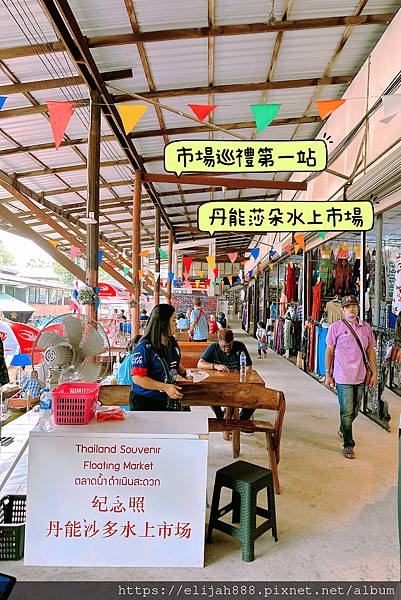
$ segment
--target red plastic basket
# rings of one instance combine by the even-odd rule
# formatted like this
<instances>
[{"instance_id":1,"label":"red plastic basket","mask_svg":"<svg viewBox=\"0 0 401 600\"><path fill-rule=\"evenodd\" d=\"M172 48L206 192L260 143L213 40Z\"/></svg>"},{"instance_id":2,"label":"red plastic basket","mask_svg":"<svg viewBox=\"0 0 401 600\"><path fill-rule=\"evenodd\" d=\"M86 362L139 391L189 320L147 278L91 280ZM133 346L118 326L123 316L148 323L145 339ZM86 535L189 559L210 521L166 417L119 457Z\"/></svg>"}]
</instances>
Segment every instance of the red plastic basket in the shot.
<instances>
[{"instance_id":1,"label":"red plastic basket","mask_svg":"<svg viewBox=\"0 0 401 600\"><path fill-rule=\"evenodd\" d=\"M53 413L55 423L61 425L84 425L88 424L95 412L100 386L94 383L65 383L58 386L52 391L53 401Z\"/></svg>"}]
</instances>

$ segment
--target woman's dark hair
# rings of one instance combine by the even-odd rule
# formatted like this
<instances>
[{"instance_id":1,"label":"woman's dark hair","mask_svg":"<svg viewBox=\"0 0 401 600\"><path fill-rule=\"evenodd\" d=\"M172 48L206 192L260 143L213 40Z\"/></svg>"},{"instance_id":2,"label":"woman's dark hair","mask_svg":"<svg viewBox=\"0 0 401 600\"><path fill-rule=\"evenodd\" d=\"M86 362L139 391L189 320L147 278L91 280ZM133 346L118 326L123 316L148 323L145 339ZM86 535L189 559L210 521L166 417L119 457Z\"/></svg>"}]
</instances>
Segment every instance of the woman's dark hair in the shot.
<instances>
[{"instance_id":1,"label":"woman's dark hair","mask_svg":"<svg viewBox=\"0 0 401 600\"><path fill-rule=\"evenodd\" d=\"M258 321L257 324L257 326L264 329L265 327L265 323L262 321Z\"/></svg>"},{"instance_id":2,"label":"woman's dark hair","mask_svg":"<svg viewBox=\"0 0 401 600\"><path fill-rule=\"evenodd\" d=\"M179 313L177 316L177 319L184 319L186 318L184 314L183 313Z\"/></svg>"},{"instance_id":3,"label":"woman's dark hair","mask_svg":"<svg viewBox=\"0 0 401 600\"><path fill-rule=\"evenodd\" d=\"M139 342L142 336L139 334L134 337L134 338L130 340L126 347L127 354L128 353L132 353L135 348Z\"/></svg>"},{"instance_id":4,"label":"woman's dark hair","mask_svg":"<svg viewBox=\"0 0 401 600\"><path fill-rule=\"evenodd\" d=\"M162 334L168 338L171 338L169 323L171 316L175 313L175 308L169 304L160 304L155 306L151 313L150 317L144 332L142 339L146 339L150 343L152 347L161 357L165 357L166 353L166 348L162 343Z\"/></svg>"}]
</instances>

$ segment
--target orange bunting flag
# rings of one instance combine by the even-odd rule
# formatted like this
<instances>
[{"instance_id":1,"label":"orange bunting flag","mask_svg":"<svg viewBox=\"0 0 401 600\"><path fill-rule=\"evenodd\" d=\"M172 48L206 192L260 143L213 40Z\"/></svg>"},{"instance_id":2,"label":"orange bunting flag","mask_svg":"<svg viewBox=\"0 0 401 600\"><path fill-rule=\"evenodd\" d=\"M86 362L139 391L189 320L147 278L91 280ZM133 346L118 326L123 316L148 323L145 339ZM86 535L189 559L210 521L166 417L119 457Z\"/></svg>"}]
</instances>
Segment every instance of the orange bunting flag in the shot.
<instances>
[{"instance_id":1,"label":"orange bunting flag","mask_svg":"<svg viewBox=\"0 0 401 600\"><path fill-rule=\"evenodd\" d=\"M201 281L197 279L196 281L195 279L195 287L198 288L199 288L200 282Z\"/></svg>"},{"instance_id":2,"label":"orange bunting flag","mask_svg":"<svg viewBox=\"0 0 401 600\"><path fill-rule=\"evenodd\" d=\"M138 256L145 257L147 257L149 254L149 250L145 249L140 252Z\"/></svg>"},{"instance_id":3,"label":"orange bunting flag","mask_svg":"<svg viewBox=\"0 0 401 600\"><path fill-rule=\"evenodd\" d=\"M290 244L289 244L285 246L284 247L284 251L289 255L291 255L291 248L292 248Z\"/></svg>"},{"instance_id":4,"label":"orange bunting flag","mask_svg":"<svg viewBox=\"0 0 401 600\"><path fill-rule=\"evenodd\" d=\"M227 277L230 284L231 285L232 285L233 277L232 275L228 275L228 277Z\"/></svg>"},{"instance_id":5,"label":"orange bunting flag","mask_svg":"<svg viewBox=\"0 0 401 600\"><path fill-rule=\"evenodd\" d=\"M297 254L299 249L300 249L300 244L296 243L294 245L294 250L295 254Z\"/></svg>"},{"instance_id":6,"label":"orange bunting flag","mask_svg":"<svg viewBox=\"0 0 401 600\"><path fill-rule=\"evenodd\" d=\"M305 248L305 238L304 234L300 234L300 233L294 235L294 238L299 246L304 250Z\"/></svg>"},{"instance_id":7,"label":"orange bunting flag","mask_svg":"<svg viewBox=\"0 0 401 600\"><path fill-rule=\"evenodd\" d=\"M146 105L124 104L119 104L118 109L124 128L125 134L129 134L142 117L149 107Z\"/></svg>"},{"instance_id":8,"label":"orange bunting flag","mask_svg":"<svg viewBox=\"0 0 401 600\"><path fill-rule=\"evenodd\" d=\"M138 270L138 274L139 280L141 280L144 274L144 270Z\"/></svg>"},{"instance_id":9,"label":"orange bunting flag","mask_svg":"<svg viewBox=\"0 0 401 600\"><path fill-rule=\"evenodd\" d=\"M340 99L338 100L330 100L318 101L315 103L321 119L324 120L329 116L337 109L347 101L344 99Z\"/></svg>"},{"instance_id":10,"label":"orange bunting flag","mask_svg":"<svg viewBox=\"0 0 401 600\"><path fill-rule=\"evenodd\" d=\"M215 256L206 256L206 259L210 268L213 270L215 267Z\"/></svg>"},{"instance_id":11,"label":"orange bunting flag","mask_svg":"<svg viewBox=\"0 0 401 600\"><path fill-rule=\"evenodd\" d=\"M52 101L47 103L48 111L56 149L59 149L67 126L74 111L72 102L66 102Z\"/></svg>"},{"instance_id":12,"label":"orange bunting flag","mask_svg":"<svg viewBox=\"0 0 401 600\"><path fill-rule=\"evenodd\" d=\"M271 271L272 270L274 266L274 264L273 263L269 263L269 267Z\"/></svg>"},{"instance_id":13,"label":"orange bunting flag","mask_svg":"<svg viewBox=\"0 0 401 600\"><path fill-rule=\"evenodd\" d=\"M197 118L201 121L205 119L217 106L218 105L206 105L192 104L188 104L188 107L193 111Z\"/></svg>"},{"instance_id":14,"label":"orange bunting flag","mask_svg":"<svg viewBox=\"0 0 401 600\"><path fill-rule=\"evenodd\" d=\"M204 270L201 270L197 273L199 273L199 276L202 280L204 276Z\"/></svg>"},{"instance_id":15,"label":"orange bunting flag","mask_svg":"<svg viewBox=\"0 0 401 600\"><path fill-rule=\"evenodd\" d=\"M60 244L56 241L54 240L48 240L51 245L55 248L58 248L56 247Z\"/></svg>"}]
</instances>

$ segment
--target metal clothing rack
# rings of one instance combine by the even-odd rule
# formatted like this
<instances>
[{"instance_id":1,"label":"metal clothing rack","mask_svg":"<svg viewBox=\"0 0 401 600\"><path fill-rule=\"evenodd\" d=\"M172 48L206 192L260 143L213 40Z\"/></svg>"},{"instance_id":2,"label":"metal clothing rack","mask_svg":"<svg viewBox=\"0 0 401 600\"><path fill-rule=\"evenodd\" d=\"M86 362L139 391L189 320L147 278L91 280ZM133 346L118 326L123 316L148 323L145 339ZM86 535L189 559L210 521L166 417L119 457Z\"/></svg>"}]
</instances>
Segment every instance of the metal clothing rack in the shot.
<instances>
[{"instance_id":1,"label":"metal clothing rack","mask_svg":"<svg viewBox=\"0 0 401 600\"><path fill-rule=\"evenodd\" d=\"M381 426L388 431L390 431L390 427L389 423L391 419L388 409L388 404L383 398L383 392L388 378L390 367L390 360L386 358L388 347L394 338L394 330L384 327L374 326L372 329L376 339L378 383L373 391L365 390L362 412Z\"/></svg>"}]
</instances>

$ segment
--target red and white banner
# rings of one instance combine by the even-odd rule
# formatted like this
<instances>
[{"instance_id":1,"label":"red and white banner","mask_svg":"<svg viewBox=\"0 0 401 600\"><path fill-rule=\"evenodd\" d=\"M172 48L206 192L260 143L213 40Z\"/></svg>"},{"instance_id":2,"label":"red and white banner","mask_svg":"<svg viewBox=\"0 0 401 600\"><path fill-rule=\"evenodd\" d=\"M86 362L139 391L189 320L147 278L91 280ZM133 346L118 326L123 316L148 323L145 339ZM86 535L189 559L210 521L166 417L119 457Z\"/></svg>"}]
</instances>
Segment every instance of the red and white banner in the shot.
<instances>
[{"instance_id":1,"label":"red and white banner","mask_svg":"<svg viewBox=\"0 0 401 600\"><path fill-rule=\"evenodd\" d=\"M98 286L100 290L99 297L104 298L116 298L129 299L129 294L128 290L118 286L107 283L99 282Z\"/></svg>"},{"instance_id":2,"label":"red and white banner","mask_svg":"<svg viewBox=\"0 0 401 600\"><path fill-rule=\"evenodd\" d=\"M36 339L39 334L39 330L26 324L16 322L0 321L0 337L3 343L4 349L4 354L13 356L20 353L30 355Z\"/></svg>"}]
</instances>

